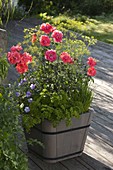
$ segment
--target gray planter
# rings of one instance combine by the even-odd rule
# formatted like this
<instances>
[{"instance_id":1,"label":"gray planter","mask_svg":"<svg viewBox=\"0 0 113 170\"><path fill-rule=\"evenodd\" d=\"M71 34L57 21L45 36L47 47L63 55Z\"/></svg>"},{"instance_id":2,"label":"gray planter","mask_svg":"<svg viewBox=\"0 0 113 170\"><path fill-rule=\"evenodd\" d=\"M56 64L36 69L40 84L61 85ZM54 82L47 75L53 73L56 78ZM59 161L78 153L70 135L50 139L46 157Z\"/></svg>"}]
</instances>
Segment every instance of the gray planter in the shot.
<instances>
[{"instance_id":1,"label":"gray planter","mask_svg":"<svg viewBox=\"0 0 113 170\"><path fill-rule=\"evenodd\" d=\"M41 124L36 126L35 127L31 129L30 133L25 133L26 137L26 139L32 138L36 139L40 141L44 144L44 148L43 148L40 146L28 146L28 149L35 153L36 154L42 159L47 162L54 163L63 160L68 159L74 157L80 156L82 154L84 147L87 135L91 120L91 117L93 110L90 110L90 111L80 116L80 119L74 118L72 118L72 125L68 127L67 128L64 121L61 121L59 125L55 128L51 125L51 123L46 120Z\"/></svg>"}]
</instances>

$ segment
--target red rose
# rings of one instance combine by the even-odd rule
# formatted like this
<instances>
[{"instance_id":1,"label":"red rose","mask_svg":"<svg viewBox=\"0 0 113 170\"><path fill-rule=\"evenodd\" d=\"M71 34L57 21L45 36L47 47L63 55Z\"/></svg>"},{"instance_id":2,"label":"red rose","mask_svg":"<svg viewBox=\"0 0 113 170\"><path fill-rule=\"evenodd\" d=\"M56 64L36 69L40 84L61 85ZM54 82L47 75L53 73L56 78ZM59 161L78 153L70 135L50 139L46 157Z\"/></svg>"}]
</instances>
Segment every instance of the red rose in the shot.
<instances>
[{"instance_id":1,"label":"red rose","mask_svg":"<svg viewBox=\"0 0 113 170\"><path fill-rule=\"evenodd\" d=\"M37 39L37 35L35 34L32 35L32 41L31 39L32 43L35 43Z\"/></svg>"},{"instance_id":2,"label":"red rose","mask_svg":"<svg viewBox=\"0 0 113 170\"><path fill-rule=\"evenodd\" d=\"M21 54L19 52L15 51L11 52L8 52L7 57L8 57L8 61L12 64L16 64L20 62L21 60Z\"/></svg>"},{"instance_id":3,"label":"red rose","mask_svg":"<svg viewBox=\"0 0 113 170\"><path fill-rule=\"evenodd\" d=\"M16 51L21 51L22 49L23 48L19 45L15 45L17 46L12 46L10 50L13 52Z\"/></svg>"},{"instance_id":4,"label":"red rose","mask_svg":"<svg viewBox=\"0 0 113 170\"><path fill-rule=\"evenodd\" d=\"M50 61L51 62L55 61L57 58L56 51L54 50L47 50L45 54L45 59Z\"/></svg>"},{"instance_id":5,"label":"red rose","mask_svg":"<svg viewBox=\"0 0 113 170\"><path fill-rule=\"evenodd\" d=\"M96 74L96 69L93 67L89 67L87 71L87 75L90 76L95 76Z\"/></svg>"},{"instance_id":6,"label":"red rose","mask_svg":"<svg viewBox=\"0 0 113 170\"><path fill-rule=\"evenodd\" d=\"M70 55L66 52L62 52L60 56L61 60L65 63L72 63L73 61L73 60Z\"/></svg>"},{"instance_id":7,"label":"red rose","mask_svg":"<svg viewBox=\"0 0 113 170\"><path fill-rule=\"evenodd\" d=\"M48 34L51 32L52 32L52 27L53 29L52 25L51 25L48 23L44 23L40 26L40 30L44 31L47 35Z\"/></svg>"},{"instance_id":8,"label":"red rose","mask_svg":"<svg viewBox=\"0 0 113 170\"><path fill-rule=\"evenodd\" d=\"M22 54L22 56L21 61L25 63L31 63L32 61L32 57L29 53L25 52Z\"/></svg>"},{"instance_id":9,"label":"red rose","mask_svg":"<svg viewBox=\"0 0 113 170\"><path fill-rule=\"evenodd\" d=\"M28 71L28 65L25 63L20 62L20 64L19 62L16 66L16 69L18 73L22 74Z\"/></svg>"},{"instance_id":10,"label":"red rose","mask_svg":"<svg viewBox=\"0 0 113 170\"><path fill-rule=\"evenodd\" d=\"M45 35L42 35L40 38L40 44L43 46L50 46L50 42L51 42L49 37Z\"/></svg>"},{"instance_id":11,"label":"red rose","mask_svg":"<svg viewBox=\"0 0 113 170\"><path fill-rule=\"evenodd\" d=\"M53 30L52 37L53 38L55 42L62 42L63 34L61 31L55 30L54 32Z\"/></svg>"},{"instance_id":12,"label":"red rose","mask_svg":"<svg viewBox=\"0 0 113 170\"><path fill-rule=\"evenodd\" d=\"M87 63L88 65L92 67L96 65L97 64L95 59L91 57L89 57Z\"/></svg>"}]
</instances>

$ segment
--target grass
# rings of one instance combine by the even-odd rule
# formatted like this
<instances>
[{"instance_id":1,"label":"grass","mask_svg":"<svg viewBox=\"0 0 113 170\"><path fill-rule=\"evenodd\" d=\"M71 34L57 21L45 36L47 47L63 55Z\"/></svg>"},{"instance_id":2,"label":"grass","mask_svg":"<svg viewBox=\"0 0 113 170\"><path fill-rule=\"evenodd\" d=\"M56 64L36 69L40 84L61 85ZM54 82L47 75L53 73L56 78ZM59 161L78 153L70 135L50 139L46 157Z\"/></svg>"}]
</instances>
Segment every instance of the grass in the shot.
<instances>
[{"instance_id":1,"label":"grass","mask_svg":"<svg viewBox=\"0 0 113 170\"><path fill-rule=\"evenodd\" d=\"M82 33L89 36L93 36L98 40L108 43L113 44L113 14L112 14L108 16L103 15L99 16L97 16L94 18L89 18L85 16L79 15L79 14L74 17L70 17L65 15L60 15L56 17L52 18L51 17L47 17L46 14L41 15L42 18L47 21L47 20L50 21L55 25L57 25L65 27L67 29L69 29L77 32Z\"/></svg>"}]
</instances>

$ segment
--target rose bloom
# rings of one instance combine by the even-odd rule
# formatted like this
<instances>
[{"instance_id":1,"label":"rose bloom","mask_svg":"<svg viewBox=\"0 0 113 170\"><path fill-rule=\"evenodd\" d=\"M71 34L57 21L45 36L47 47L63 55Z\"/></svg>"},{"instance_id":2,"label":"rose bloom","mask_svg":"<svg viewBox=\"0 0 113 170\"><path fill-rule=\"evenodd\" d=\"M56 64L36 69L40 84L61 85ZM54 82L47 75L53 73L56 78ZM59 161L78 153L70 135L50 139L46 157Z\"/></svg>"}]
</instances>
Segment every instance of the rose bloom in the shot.
<instances>
[{"instance_id":1,"label":"rose bloom","mask_svg":"<svg viewBox=\"0 0 113 170\"><path fill-rule=\"evenodd\" d=\"M20 62L20 64L19 62L16 66L16 69L18 73L22 74L28 71L28 65L25 63Z\"/></svg>"},{"instance_id":2,"label":"rose bloom","mask_svg":"<svg viewBox=\"0 0 113 170\"><path fill-rule=\"evenodd\" d=\"M45 54L45 59L50 61L51 62L55 61L57 58L56 51L54 50L47 50Z\"/></svg>"},{"instance_id":3,"label":"rose bloom","mask_svg":"<svg viewBox=\"0 0 113 170\"><path fill-rule=\"evenodd\" d=\"M66 52L62 52L60 56L61 60L65 63L72 63L73 61L73 60L70 55Z\"/></svg>"},{"instance_id":4,"label":"rose bloom","mask_svg":"<svg viewBox=\"0 0 113 170\"><path fill-rule=\"evenodd\" d=\"M48 23L44 23L40 26L40 30L44 31L47 35L48 34L51 32L52 32L53 27L51 27L53 26Z\"/></svg>"},{"instance_id":5,"label":"rose bloom","mask_svg":"<svg viewBox=\"0 0 113 170\"><path fill-rule=\"evenodd\" d=\"M52 32L56 30L56 27L52 27Z\"/></svg>"},{"instance_id":6,"label":"rose bloom","mask_svg":"<svg viewBox=\"0 0 113 170\"><path fill-rule=\"evenodd\" d=\"M32 43L35 43L37 39L37 35L35 34L32 35L32 41L31 39Z\"/></svg>"},{"instance_id":7,"label":"rose bloom","mask_svg":"<svg viewBox=\"0 0 113 170\"><path fill-rule=\"evenodd\" d=\"M50 42L51 42L49 37L45 35L42 35L40 38L40 44L43 46L50 46Z\"/></svg>"},{"instance_id":8,"label":"rose bloom","mask_svg":"<svg viewBox=\"0 0 113 170\"><path fill-rule=\"evenodd\" d=\"M97 64L95 59L91 57L89 57L87 63L88 65L92 67L96 65Z\"/></svg>"},{"instance_id":9,"label":"rose bloom","mask_svg":"<svg viewBox=\"0 0 113 170\"><path fill-rule=\"evenodd\" d=\"M11 52L8 52L7 56L8 60L11 64L16 64L20 62L21 60L21 54L19 52L15 51Z\"/></svg>"},{"instance_id":10,"label":"rose bloom","mask_svg":"<svg viewBox=\"0 0 113 170\"><path fill-rule=\"evenodd\" d=\"M21 61L25 63L31 63L32 61L32 57L29 53L25 52L22 54L22 56Z\"/></svg>"},{"instance_id":11,"label":"rose bloom","mask_svg":"<svg viewBox=\"0 0 113 170\"><path fill-rule=\"evenodd\" d=\"M55 42L62 42L63 34L61 31L55 30L54 32L53 30L52 37L53 38Z\"/></svg>"},{"instance_id":12,"label":"rose bloom","mask_svg":"<svg viewBox=\"0 0 113 170\"><path fill-rule=\"evenodd\" d=\"M87 71L87 75L90 76L95 76L96 74L96 69L93 67L89 67Z\"/></svg>"},{"instance_id":13,"label":"rose bloom","mask_svg":"<svg viewBox=\"0 0 113 170\"><path fill-rule=\"evenodd\" d=\"M21 51L22 49L23 48L19 45L15 45L17 46L13 46L9 49L12 51Z\"/></svg>"}]
</instances>

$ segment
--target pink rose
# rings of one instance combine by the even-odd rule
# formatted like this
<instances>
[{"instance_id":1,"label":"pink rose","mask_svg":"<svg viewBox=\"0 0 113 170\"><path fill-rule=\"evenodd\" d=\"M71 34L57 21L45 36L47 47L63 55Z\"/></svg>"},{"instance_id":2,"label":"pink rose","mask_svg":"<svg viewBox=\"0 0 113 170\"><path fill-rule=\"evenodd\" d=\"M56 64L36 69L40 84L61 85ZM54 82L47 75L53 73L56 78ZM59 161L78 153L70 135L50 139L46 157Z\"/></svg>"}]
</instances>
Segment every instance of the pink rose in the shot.
<instances>
[{"instance_id":1,"label":"pink rose","mask_svg":"<svg viewBox=\"0 0 113 170\"><path fill-rule=\"evenodd\" d=\"M53 30L52 37L53 38L55 42L62 42L63 34L61 31L55 30L54 32Z\"/></svg>"},{"instance_id":2,"label":"pink rose","mask_svg":"<svg viewBox=\"0 0 113 170\"><path fill-rule=\"evenodd\" d=\"M74 62L70 55L66 52L62 52L60 56L61 60L65 63L73 63Z\"/></svg>"},{"instance_id":3,"label":"pink rose","mask_svg":"<svg viewBox=\"0 0 113 170\"><path fill-rule=\"evenodd\" d=\"M10 50L13 51L21 51L22 49L23 48L19 45L15 45L17 46L12 46Z\"/></svg>"},{"instance_id":4,"label":"pink rose","mask_svg":"<svg viewBox=\"0 0 113 170\"><path fill-rule=\"evenodd\" d=\"M45 35L42 35L40 38L40 44L43 46L50 46L50 42L51 42L49 37Z\"/></svg>"},{"instance_id":5,"label":"pink rose","mask_svg":"<svg viewBox=\"0 0 113 170\"><path fill-rule=\"evenodd\" d=\"M87 75L90 76L95 76L96 74L96 69L93 67L89 67L87 71Z\"/></svg>"},{"instance_id":6,"label":"pink rose","mask_svg":"<svg viewBox=\"0 0 113 170\"><path fill-rule=\"evenodd\" d=\"M29 53L25 52L22 54L22 56L21 61L25 63L31 63L32 61L32 57Z\"/></svg>"},{"instance_id":7,"label":"pink rose","mask_svg":"<svg viewBox=\"0 0 113 170\"><path fill-rule=\"evenodd\" d=\"M52 31L50 32L54 32L56 29L56 27L52 27Z\"/></svg>"},{"instance_id":8,"label":"pink rose","mask_svg":"<svg viewBox=\"0 0 113 170\"><path fill-rule=\"evenodd\" d=\"M18 73L22 74L28 71L28 65L25 63L20 62L20 64L19 62L16 66L16 69Z\"/></svg>"},{"instance_id":9,"label":"pink rose","mask_svg":"<svg viewBox=\"0 0 113 170\"><path fill-rule=\"evenodd\" d=\"M16 51L11 51L13 52L8 52L7 56L8 60L11 64L16 64L20 62L21 60L21 54L20 53Z\"/></svg>"},{"instance_id":10,"label":"pink rose","mask_svg":"<svg viewBox=\"0 0 113 170\"><path fill-rule=\"evenodd\" d=\"M45 59L50 61L51 62L55 61L57 58L56 51L54 50L47 50L45 53Z\"/></svg>"},{"instance_id":11,"label":"pink rose","mask_svg":"<svg viewBox=\"0 0 113 170\"><path fill-rule=\"evenodd\" d=\"M52 32L52 27L53 29L52 25L51 25L48 23L44 23L40 26L40 30L44 31L47 35L48 34L51 32Z\"/></svg>"},{"instance_id":12,"label":"pink rose","mask_svg":"<svg viewBox=\"0 0 113 170\"><path fill-rule=\"evenodd\" d=\"M88 65L92 67L96 65L97 64L95 59L91 57L89 57L87 63Z\"/></svg>"}]
</instances>

